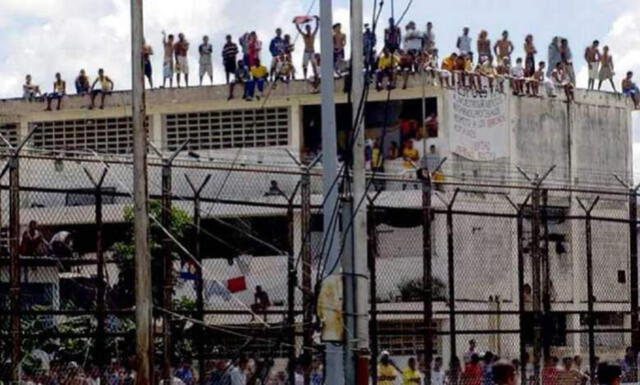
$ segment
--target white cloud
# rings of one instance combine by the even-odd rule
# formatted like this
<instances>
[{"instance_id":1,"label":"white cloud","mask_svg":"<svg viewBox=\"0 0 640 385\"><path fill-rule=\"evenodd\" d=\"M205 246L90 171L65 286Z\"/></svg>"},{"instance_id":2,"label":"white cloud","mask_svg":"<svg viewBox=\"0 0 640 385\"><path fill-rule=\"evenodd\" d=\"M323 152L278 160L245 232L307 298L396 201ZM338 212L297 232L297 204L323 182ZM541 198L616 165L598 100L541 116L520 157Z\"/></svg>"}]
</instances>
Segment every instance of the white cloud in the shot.
<instances>
[{"instance_id":1,"label":"white cloud","mask_svg":"<svg viewBox=\"0 0 640 385\"><path fill-rule=\"evenodd\" d=\"M0 97L19 96L24 77L28 72L47 91L51 88L54 72L61 72L70 87L81 67L94 76L98 68L104 68L116 83L116 89L128 88L130 84L130 41L129 0L65 0L64 5L58 0L1 0L0 5L0 28L7 28L11 35L0 49L0 72L4 78L0 85ZM184 32L192 44L190 57L192 73L197 74L197 46L205 33L211 37L216 56L214 73L218 82L223 78L218 57L225 33L231 33L236 37L246 29L256 30L263 41L265 48L262 54L267 55L268 43L276 26L281 26L289 33L295 32L291 23L293 16L304 12L298 0L281 0L275 8L273 2L257 2L249 0L220 0L212 1L190 0L154 0L145 2L145 33L147 40L155 48L154 69L154 79L157 86L161 81L161 32L164 28L170 33ZM198 80L192 75L191 84L195 84Z\"/></svg>"}]
</instances>

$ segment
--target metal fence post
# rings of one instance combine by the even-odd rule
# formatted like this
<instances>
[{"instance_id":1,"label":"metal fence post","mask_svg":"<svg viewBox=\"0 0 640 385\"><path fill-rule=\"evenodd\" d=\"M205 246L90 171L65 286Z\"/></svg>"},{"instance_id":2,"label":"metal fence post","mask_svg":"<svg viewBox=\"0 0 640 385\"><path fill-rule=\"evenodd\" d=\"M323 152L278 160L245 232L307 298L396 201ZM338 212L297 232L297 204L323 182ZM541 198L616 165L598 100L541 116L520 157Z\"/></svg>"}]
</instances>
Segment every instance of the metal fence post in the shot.
<instances>
[{"instance_id":1,"label":"metal fence post","mask_svg":"<svg viewBox=\"0 0 640 385\"><path fill-rule=\"evenodd\" d=\"M532 272L532 295L534 322L534 384L540 385L540 368L542 356L542 341L543 337L542 322L542 307L541 278L542 272L540 246L540 236L541 214L540 210L541 192L541 185L556 167L555 165L548 169L546 173L541 177L537 173L534 178L529 177L519 166L517 169L532 185L531 200L531 250Z\"/></svg>"},{"instance_id":2,"label":"metal fence post","mask_svg":"<svg viewBox=\"0 0 640 385\"><path fill-rule=\"evenodd\" d=\"M587 268L587 289L588 321L589 362L591 382L595 384L596 378L596 366L595 341L595 330L594 307L594 303L595 299L593 293L593 266L592 243L592 227L591 222L592 220L591 213L599 200L597 196L591 205L588 209L579 198L576 198L586 215L585 222L586 250Z\"/></svg>"},{"instance_id":3,"label":"metal fence post","mask_svg":"<svg viewBox=\"0 0 640 385\"><path fill-rule=\"evenodd\" d=\"M169 157L165 158L161 150L149 142L151 149L162 159L161 174L161 224L164 229L162 243L163 254L162 273L162 304L164 311L162 314L162 337L163 341L162 364L162 377L166 383L170 383L172 375L171 373L173 349L173 345L171 333L171 325L172 317L170 312L173 310L173 287L174 283L173 266L173 242L170 236L172 221L172 172L173 162L180 153L185 150L191 139L187 139Z\"/></svg>"},{"instance_id":4,"label":"metal fence post","mask_svg":"<svg viewBox=\"0 0 640 385\"><path fill-rule=\"evenodd\" d=\"M432 245L431 241L432 223L432 183L431 176L428 170L424 170L422 177L422 225L423 231L422 235L423 249L423 274L422 281L424 293L423 294L423 326L425 330L424 337L424 368L425 372L424 385L431 385L431 367L433 359L433 340L435 335L435 331L433 325L433 288L432 265Z\"/></svg>"},{"instance_id":5,"label":"metal fence post","mask_svg":"<svg viewBox=\"0 0 640 385\"><path fill-rule=\"evenodd\" d=\"M377 307L376 266L376 262L378 254L378 243L376 223L376 215L375 208L372 203L369 207L369 217L367 221L368 226L368 254L370 277L370 325L369 327L372 359L370 365L370 374L373 384L377 384L377 358L379 354L377 320Z\"/></svg>"},{"instance_id":6,"label":"metal fence post","mask_svg":"<svg viewBox=\"0 0 640 385\"><path fill-rule=\"evenodd\" d=\"M9 222L10 276L11 318L11 339L12 343L11 362L11 378L13 383L20 383L21 345L21 273L19 244L20 232L20 221L19 156L16 151L9 159L9 187L10 193L9 199L10 203Z\"/></svg>"},{"instance_id":7,"label":"metal fence post","mask_svg":"<svg viewBox=\"0 0 640 385\"><path fill-rule=\"evenodd\" d=\"M449 326L450 346L450 359L451 369L453 372L453 365L457 360L457 337L456 324L455 301L455 259L454 248L453 207L460 191L457 187L450 201L446 202L438 195L437 195L447 207L446 217L447 239L447 255L448 277Z\"/></svg>"},{"instance_id":8,"label":"metal fence post","mask_svg":"<svg viewBox=\"0 0 640 385\"><path fill-rule=\"evenodd\" d=\"M294 256L294 203L292 199L288 202L287 209L288 241L287 264L287 323L289 351L289 372L290 384L294 385L295 375L296 347L295 312L295 290L297 277ZM292 198L296 196L294 194Z\"/></svg>"},{"instance_id":9,"label":"metal fence post","mask_svg":"<svg viewBox=\"0 0 640 385\"><path fill-rule=\"evenodd\" d=\"M206 372L204 345L205 340L204 335L204 308L203 285L203 275L201 251L201 217L200 211L201 195L202 191L211 179L211 175L209 173L197 189L187 174L185 177L194 195L193 219L195 227L194 254L196 262L196 306L197 318L201 323L197 329L197 344L198 368L200 375L199 381L200 385L205 385L205 370Z\"/></svg>"},{"instance_id":10,"label":"metal fence post","mask_svg":"<svg viewBox=\"0 0 640 385\"><path fill-rule=\"evenodd\" d=\"M313 310L312 303L313 299L312 292L312 260L310 240L311 202L311 178L309 170L307 168L301 176L300 194L301 196L301 220L300 225L301 233L302 283L303 295L302 299L303 307L303 354L308 355L311 359L311 351L313 343L313 330L312 326L313 318ZM310 385L311 381L310 365L311 361L310 359L304 371L304 385Z\"/></svg>"},{"instance_id":11,"label":"metal fence post","mask_svg":"<svg viewBox=\"0 0 640 385\"><path fill-rule=\"evenodd\" d=\"M517 252L518 278L518 305L519 327L519 347L521 384L527 385L526 368L526 344L525 331L527 326L525 321L526 311L524 289L525 280L524 269L524 208L527 204L531 196L530 193L521 205L516 205L506 194L505 197L517 212L516 224L517 228Z\"/></svg>"},{"instance_id":12,"label":"metal fence post","mask_svg":"<svg viewBox=\"0 0 640 385\"><path fill-rule=\"evenodd\" d=\"M633 357L637 357L640 349L640 326L639 313L638 276L638 239L637 196L637 192L640 185L630 190L629 197L629 220L630 248L630 298L631 326L632 332L631 337L632 343L631 345L634 353ZM637 366L636 368L636 377L637 375Z\"/></svg>"},{"instance_id":13,"label":"metal fence post","mask_svg":"<svg viewBox=\"0 0 640 385\"><path fill-rule=\"evenodd\" d=\"M97 322L95 341L95 353L96 363L100 370L101 379L105 380L103 373L104 371L106 354L105 331L106 305L105 307L106 282L105 279L105 265L103 249L103 237L102 188L108 169L104 168L100 177L97 182L87 168L83 168L94 187L96 234L96 248L97 270L96 278L97 282L96 314Z\"/></svg>"},{"instance_id":14,"label":"metal fence post","mask_svg":"<svg viewBox=\"0 0 640 385\"><path fill-rule=\"evenodd\" d=\"M542 240L544 246L538 250L542 253L540 254L542 279L542 301L543 331L550 324L551 310L551 283L549 257L549 238L548 215L548 190L544 188L541 192L542 207L540 208L542 229L543 233ZM544 357L549 357L552 340L551 341L552 336L551 333L544 333L543 342L543 347L542 351Z\"/></svg>"}]
</instances>

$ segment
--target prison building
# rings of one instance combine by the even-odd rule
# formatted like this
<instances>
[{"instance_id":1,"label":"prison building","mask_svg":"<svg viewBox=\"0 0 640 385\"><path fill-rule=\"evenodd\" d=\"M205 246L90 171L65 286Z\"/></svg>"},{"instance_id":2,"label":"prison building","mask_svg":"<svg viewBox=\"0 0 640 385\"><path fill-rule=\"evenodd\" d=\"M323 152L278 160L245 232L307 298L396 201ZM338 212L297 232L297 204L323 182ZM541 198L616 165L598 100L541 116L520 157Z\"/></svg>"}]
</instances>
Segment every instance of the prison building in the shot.
<instances>
[{"instance_id":1,"label":"prison building","mask_svg":"<svg viewBox=\"0 0 640 385\"><path fill-rule=\"evenodd\" d=\"M632 181L631 102L611 93L576 90L576 102L568 104L563 97L526 98L503 94L485 94L439 88L413 78L407 90L392 90L389 103L386 92L371 91L365 111L366 139L378 140L385 154L411 138L421 155L433 145L443 163L444 187L434 195L433 274L440 288L433 308L438 335L435 352L448 358L453 348L461 355L469 338L476 338L480 349L496 351L503 357L518 357L521 340L519 272L524 272L524 285L532 285L531 247L533 228L530 217L525 218L519 234L514 209L505 195L518 204L525 202L532 181L554 167L545 181L543 240L548 258L546 288L551 314L551 342L558 355L586 353L585 315L587 305L584 213L575 198L590 202L602 191L601 201L594 210L593 217L623 220L628 217L628 199L612 175ZM286 201L267 192L273 180L283 192L292 193L301 176L292 156L299 159L321 153L320 97L303 81L269 90L261 101L227 100L227 86L149 90L146 98L150 141L167 156L188 141L173 170L173 203L189 214L194 210L193 194L184 176L198 184L211 174L211 181L202 192L202 227L222 240L208 238L203 244L205 279L220 280L241 274L234 259L243 254L253 255L247 290L237 295L242 302L253 303L252 285L260 284L270 293L275 314L271 322L283 320L287 293L286 250L300 251L302 236L296 225L293 245L289 244ZM93 187L83 168L98 175L107 161L111 166L105 180L104 237L107 250L127 232L125 208L131 204L132 171L126 161L132 149L130 92L124 91L108 96L105 110L89 110L87 97L66 96L61 111L45 112L41 103L12 99L0 101L0 132L13 146L36 127L21 163L21 225L36 219L48 235L59 229L71 229L78 235L77 249L88 256L95 252ZM385 160L385 175L389 180L375 202L377 243L376 296L379 347L400 355L417 354L423 347L422 300L415 292L422 278L421 189L401 158ZM593 269L598 273L593 285L598 329L622 331L599 333L596 342L599 357L618 356L630 342L630 243L628 223L600 220L593 223ZM237 314L243 307L214 291L206 295L210 324L250 324L251 314ZM346 151L351 121L347 95L340 91L335 94L339 153ZM161 196L161 160L151 153L149 190L153 198ZM322 219L316 208L312 217L312 250L318 255L323 248ZM312 179L312 203L318 207L322 202L322 181L315 173ZM188 281L176 290L176 296L194 296ZM450 325L452 313L459 333L452 345ZM458 186L451 223L445 215ZM451 310L450 281L455 285L454 314ZM421 121L427 121L426 135L418 135ZM7 212L8 193L2 192L3 212ZM298 224L301 210L296 206L293 217ZM297 292L296 307L301 309L302 298ZM2 214L3 226L8 224L8 215ZM523 256L522 267L518 262L519 249ZM452 232L453 258L449 256ZM341 80L335 89L344 89Z\"/></svg>"}]
</instances>

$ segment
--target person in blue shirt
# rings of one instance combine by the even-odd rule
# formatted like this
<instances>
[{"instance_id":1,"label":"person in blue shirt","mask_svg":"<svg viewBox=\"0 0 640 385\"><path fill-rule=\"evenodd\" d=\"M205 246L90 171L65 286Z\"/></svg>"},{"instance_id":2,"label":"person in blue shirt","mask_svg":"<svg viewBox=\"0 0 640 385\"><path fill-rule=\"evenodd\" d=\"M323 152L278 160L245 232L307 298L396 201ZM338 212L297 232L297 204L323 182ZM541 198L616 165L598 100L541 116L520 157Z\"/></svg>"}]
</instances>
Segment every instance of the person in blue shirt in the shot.
<instances>
[{"instance_id":1,"label":"person in blue shirt","mask_svg":"<svg viewBox=\"0 0 640 385\"><path fill-rule=\"evenodd\" d=\"M276 36L272 39L270 43L269 50L272 56L272 60L270 70L270 75L272 82L274 79L276 70L277 58L281 55L285 53L287 49L286 44L282 36L282 32L281 28L276 28Z\"/></svg>"},{"instance_id":2,"label":"person in blue shirt","mask_svg":"<svg viewBox=\"0 0 640 385\"><path fill-rule=\"evenodd\" d=\"M365 24L365 30L363 36L364 59L365 61L365 69L371 73L375 71L376 67L376 50L377 38L370 28L369 24Z\"/></svg>"}]
</instances>

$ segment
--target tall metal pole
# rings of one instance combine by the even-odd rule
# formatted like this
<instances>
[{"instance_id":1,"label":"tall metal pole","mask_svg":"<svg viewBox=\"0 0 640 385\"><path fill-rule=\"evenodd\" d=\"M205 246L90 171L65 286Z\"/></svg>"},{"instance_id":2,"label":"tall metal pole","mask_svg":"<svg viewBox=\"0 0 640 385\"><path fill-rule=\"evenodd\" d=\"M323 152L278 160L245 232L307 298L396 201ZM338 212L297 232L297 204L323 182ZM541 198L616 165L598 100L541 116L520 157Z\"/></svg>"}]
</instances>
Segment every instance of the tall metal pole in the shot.
<instances>
[{"instance_id":1,"label":"tall metal pole","mask_svg":"<svg viewBox=\"0 0 640 385\"><path fill-rule=\"evenodd\" d=\"M450 353L450 357L451 371L454 371L453 365L457 356L456 325L455 300L455 264L453 222L453 207L459 190L456 190L451 200L447 206L446 222L447 232L448 281L449 313Z\"/></svg>"},{"instance_id":2,"label":"tall metal pole","mask_svg":"<svg viewBox=\"0 0 640 385\"><path fill-rule=\"evenodd\" d=\"M9 188L10 192L9 233L10 263L10 287L11 309L11 339L12 343L11 364L11 376L12 382L16 384L20 382L21 343L21 324L20 319L21 305L20 252L19 254L20 220L19 157L16 150L9 160Z\"/></svg>"},{"instance_id":3,"label":"tall metal pole","mask_svg":"<svg viewBox=\"0 0 640 385\"><path fill-rule=\"evenodd\" d=\"M377 384L377 371L376 358L379 354L377 324L377 304L376 300L377 296L376 277L376 264L378 253L378 243L376 223L376 217L375 208L372 202L369 208L369 217L367 223L369 231L369 241L368 250L369 256L370 292L369 297L371 298L370 311L370 324L369 328L370 334L371 354L372 360L370 360L370 376L373 384Z\"/></svg>"},{"instance_id":4,"label":"tall metal pole","mask_svg":"<svg viewBox=\"0 0 640 385\"><path fill-rule=\"evenodd\" d=\"M323 225L325 240L339 239L335 223L339 216L333 214L338 204L338 190L336 181L338 177L337 152L337 138L334 94L335 88L333 77L334 70L333 61L334 49L332 31L333 18L332 13L332 0L320 0L320 17L321 57L321 83L322 105L321 111L322 123L323 173L323 189L325 197L325 203L323 209ZM338 342L328 342L326 348L326 384L339 385L343 383L342 364L341 360L342 350ZM323 264L329 268L323 278L327 278L326 274L332 274L331 267L338 265L339 253L339 242L328 242L323 257Z\"/></svg>"},{"instance_id":5,"label":"tall metal pole","mask_svg":"<svg viewBox=\"0 0 640 385\"><path fill-rule=\"evenodd\" d=\"M147 130L142 49L143 45L143 0L131 0L132 97L133 149L133 171L135 252L136 344L137 367L136 374L136 385L149 385L153 383L152 293L150 252L149 247L148 189L147 172L147 144L148 134Z\"/></svg>"},{"instance_id":6,"label":"tall metal pole","mask_svg":"<svg viewBox=\"0 0 640 385\"><path fill-rule=\"evenodd\" d=\"M363 21L363 0L351 0L351 74L352 84L351 91L353 126L355 133L352 158L353 160L352 205L354 224L350 227L353 234L353 267L354 295L355 347L357 354L354 363L355 368L366 368L363 372L359 370L356 379L358 384L368 384L368 362L370 354L369 339L369 275L367 263L368 258L367 247L367 213L365 165L365 130L364 113L366 101L364 97L364 86L365 78L364 74Z\"/></svg>"}]
</instances>

